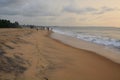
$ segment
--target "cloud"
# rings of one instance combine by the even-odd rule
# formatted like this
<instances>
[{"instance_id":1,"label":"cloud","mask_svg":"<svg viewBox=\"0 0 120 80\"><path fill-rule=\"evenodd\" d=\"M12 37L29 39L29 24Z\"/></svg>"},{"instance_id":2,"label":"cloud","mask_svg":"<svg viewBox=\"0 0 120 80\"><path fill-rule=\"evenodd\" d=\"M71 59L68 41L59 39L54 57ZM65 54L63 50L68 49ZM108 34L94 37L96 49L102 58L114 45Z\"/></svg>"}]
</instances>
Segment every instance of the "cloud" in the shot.
<instances>
[{"instance_id":1,"label":"cloud","mask_svg":"<svg viewBox=\"0 0 120 80\"><path fill-rule=\"evenodd\" d=\"M74 7L66 6L68 7L64 7L63 10L63 11L72 13L81 14L85 14L90 12L94 12L98 10L97 9L90 7L78 9Z\"/></svg>"},{"instance_id":2,"label":"cloud","mask_svg":"<svg viewBox=\"0 0 120 80\"><path fill-rule=\"evenodd\" d=\"M106 7L104 6L105 7L101 7L101 9L93 13L94 14L105 14L103 13L114 11L118 9Z\"/></svg>"},{"instance_id":3,"label":"cloud","mask_svg":"<svg viewBox=\"0 0 120 80\"><path fill-rule=\"evenodd\" d=\"M24 3L24 0L0 0L0 5L1 9L3 7L16 7Z\"/></svg>"},{"instance_id":4,"label":"cloud","mask_svg":"<svg viewBox=\"0 0 120 80\"><path fill-rule=\"evenodd\" d=\"M119 5L120 1L118 0L111 1L105 0L0 0L0 18L11 19L9 20L16 21L16 20L23 24L43 24L47 25L51 24L60 25L76 25L87 24L87 22L93 24L95 24L96 23L92 20L96 17L102 16L99 18L95 19L96 22L100 20L98 19L104 18L102 19L109 18L109 16L111 16L115 17L115 22L117 17L118 18L120 17L119 14L120 9L117 8L120 8ZM103 14L107 14L109 15L101 15ZM112 14L110 14L108 13L112 12ZM113 20L112 18L111 20ZM113 14L115 15L112 15Z\"/></svg>"},{"instance_id":5,"label":"cloud","mask_svg":"<svg viewBox=\"0 0 120 80\"><path fill-rule=\"evenodd\" d=\"M106 7L105 6L98 9L96 8L91 7L77 8L70 6L66 6L68 7L64 7L63 10L65 12L79 14L104 14L104 13L113 11L118 10L118 9Z\"/></svg>"},{"instance_id":6,"label":"cloud","mask_svg":"<svg viewBox=\"0 0 120 80\"><path fill-rule=\"evenodd\" d=\"M59 0L0 0L0 15L17 15L30 17L35 16L55 16L62 15L64 11L65 12L69 13L82 14L103 14L107 12L109 12L115 10L114 8L104 7L100 7L102 8L97 9L93 7L87 7L79 8L78 6L76 7L74 6L76 5L71 3L74 1L70 0L63 1Z\"/></svg>"},{"instance_id":7,"label":"cloud","mask_svg":"<svg viewBox=\"0 0 120 80\"><path fill-rule=\"evenodd\" d=\"M83 21L87 21L89 19L85 18L81 18L78 20Z\"/></svg>"},{"instance_id":8,"label":"cloud","mask_svg":"<svg viewBox=\"0 0 120 80\"><path fill-rule=\"evenodd\" d=\"M55 2L55 3L59 1L60 0L55 1L57 0L45 0L47 1L41 0L0 0L0 15L15 15L30 16L56 16L60 14L60 7L53 3Z\"/></svg>"}]
</instances>

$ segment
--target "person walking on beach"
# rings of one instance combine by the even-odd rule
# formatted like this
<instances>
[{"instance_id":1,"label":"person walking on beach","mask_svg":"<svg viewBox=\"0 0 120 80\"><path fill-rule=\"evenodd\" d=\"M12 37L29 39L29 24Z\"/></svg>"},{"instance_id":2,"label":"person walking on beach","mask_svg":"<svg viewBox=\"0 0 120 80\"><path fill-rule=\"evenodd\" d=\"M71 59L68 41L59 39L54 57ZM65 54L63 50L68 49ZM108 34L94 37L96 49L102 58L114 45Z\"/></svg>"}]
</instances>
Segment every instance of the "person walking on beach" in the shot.
<instances>
[{"instance_id":1,"label":"person walking on beach","mask_svg":"<svg viewBox=\"0 0 120 80\"><path fill-rule=\"evenodd\" d=\"M48 32L49 31L49 27L47 27Z\"/></svg>"},{"instance_id":2,"label":"person walking on beach","mask_svg":"<svg viewBox=\"0 0 120 80\"><path fill-rule=\"evenodd\" d=\"M36 30L38 31L38 27Z\"/></svg>"}]
</instances>

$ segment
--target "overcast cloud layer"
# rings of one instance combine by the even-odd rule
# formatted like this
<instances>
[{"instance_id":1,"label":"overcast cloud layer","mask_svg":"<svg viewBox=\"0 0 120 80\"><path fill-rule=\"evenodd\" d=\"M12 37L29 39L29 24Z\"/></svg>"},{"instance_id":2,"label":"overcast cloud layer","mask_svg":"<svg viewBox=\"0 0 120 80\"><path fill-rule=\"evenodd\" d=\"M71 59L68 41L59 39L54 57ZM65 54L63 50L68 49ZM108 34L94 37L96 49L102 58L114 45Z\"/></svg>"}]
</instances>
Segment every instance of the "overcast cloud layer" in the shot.
<instances>
[{"instance_id":1,"label":"overcast cloud layer","mask_svg":"<svg viewBox=\"0 0 120 80\"><path fill-rule=\"evenodd\" d=\"M16 20L18 21L22 24L28 24L45 25L52 25L71 26L92 25L97 25L114 26L120 26L119 22L120 20L120 6L119 8L120 1L118 0L97 0L0 0L0 18L2 18L9 19L14 21ZM113 23L108 23L111 22Z\"/></svg>"}]
</instances>

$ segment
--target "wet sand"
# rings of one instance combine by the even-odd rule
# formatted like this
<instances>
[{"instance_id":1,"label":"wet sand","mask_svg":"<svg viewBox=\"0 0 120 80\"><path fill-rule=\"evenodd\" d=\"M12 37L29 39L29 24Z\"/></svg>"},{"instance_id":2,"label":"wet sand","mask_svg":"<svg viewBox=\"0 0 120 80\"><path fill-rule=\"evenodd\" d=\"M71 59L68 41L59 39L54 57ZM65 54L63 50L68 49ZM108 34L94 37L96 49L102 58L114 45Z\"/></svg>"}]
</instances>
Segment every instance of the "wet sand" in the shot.
<instances>
[{"instance_id":1,"label":"wet sand","mask_svg":"<svg viewBox=\"0 0 120 80\"><path fill-rule=\"evenodd\" d=\"M107 58L108 59L109 59L116 63L120 64L120 49L116 49L111 47L107 47L103 45L97 44L90 42L78 39L73 37L67 36L60 34L56 33L52 33L51 36L53 38L60 41L61 42L67 45L71 46L75 48L82 49L94 52L99 55Z\"/></svg>"},{"instance_id":2,"label":"wet sand","mask_svg":"<svg viewBox=\"0 0 120 80\"><path fill-rule=\"evenodd\" d=\"M49 57L49 61L50 59L51 61L55 66L49 70L48 76L49 75L48 79L51 80L119 80L120 78L120 64L115 63L108 59L102 56L100 56L93 52L84 50L83 49L79 49L77 48L71 47L65 44L61 44L61 42L59 41L55 41L57 42L50 41L52 45L51 44L52 51L51 49L47 52L53 52L49 54L51 55L45 54Z\"/></svg>"},{"instance_id":3,"label":"wet sand","mask_svg":"<svg viewBox=\"0 0 120 80\"><path fill-rule=\"evenodd\" d=\"M115 63L112 61L104 57L100 56L93 52L81 49L78 49L67 45L62 43L59 41L55 40L49 36L51 33L52 32L38 30L40 31L33 30L29 30L25 29L27 30L11 30L13 31L19 34L17 35L12 35L16 33L13 33L7 31L0 30L0 33L4 33L0 36L1 37L3 38L0 38L0 48L6 53L1 55L5 57L1 57L3 58L8 57L11 59L12 58L14 64L19 62L22 64L17 64L20 68L20 66L25 68L22 72L18 70L20 70L21 70L21 68L17 69L16 66L17 71L15 71L14 69L10 69L8 68L10 67L13 67L14 68L14 66L7 62L6 65L4 66L2 65L3 67L13 71L8 72L4 70L1 69L4 69L0 67L1 72L0 73L0 79L5 80L14 80L12 79L21 80L120 80L120 64ZM19 61L15 57L16 55L20 57ZM1 65L3 60L0 59ZM7 47L3 44L1 43L5 43L7 46ZM8 36L12 36L13 37L8 37ZM9 66L9 67L5 67L5 66L7 66ZM18 61L17 62L14 62L14 61ZM21 59L22 61L22 62L20 61Z\"/></svg>"}]
</instances>

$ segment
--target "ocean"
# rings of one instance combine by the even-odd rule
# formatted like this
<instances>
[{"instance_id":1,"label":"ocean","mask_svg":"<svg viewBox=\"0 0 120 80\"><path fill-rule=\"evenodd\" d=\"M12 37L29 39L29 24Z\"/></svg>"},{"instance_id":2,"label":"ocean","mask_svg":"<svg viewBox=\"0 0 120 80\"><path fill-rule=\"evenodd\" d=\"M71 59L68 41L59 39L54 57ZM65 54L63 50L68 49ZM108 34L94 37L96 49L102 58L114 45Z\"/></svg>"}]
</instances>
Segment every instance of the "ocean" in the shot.
<instances>
[{"instance_id":1,"label":"ocean","mask_svg":"<svg viewBox=\"0 0 120 80\"><path fill-rule=\"evenodd\" d=\"M83 40L97 44L103 45L107 47L110 47L120 50L120 28L110 27L55 27L53 28L53 32L54 32L65 35L73 37L79 39Z\"/></svg>"},{"instance_id":2,"label":"ocean","mask_svg":"<svg viewBox=\"0 0 120 80\"><path fill-rule=\"evenodd\" d=\"M53 34L52 32L51 37L57 40L58 40L63 43L76 48L90 51L94 52L99 55L106 57L108 59L112 60L112 61L120 64L120 28L110 27L54 27L52 28Z\"/></svg>"}]
</instances>

